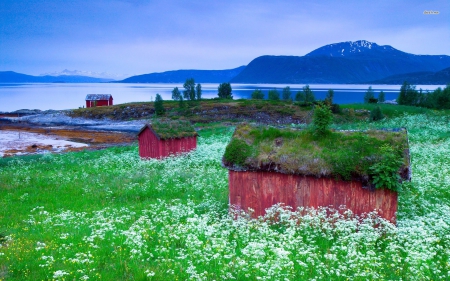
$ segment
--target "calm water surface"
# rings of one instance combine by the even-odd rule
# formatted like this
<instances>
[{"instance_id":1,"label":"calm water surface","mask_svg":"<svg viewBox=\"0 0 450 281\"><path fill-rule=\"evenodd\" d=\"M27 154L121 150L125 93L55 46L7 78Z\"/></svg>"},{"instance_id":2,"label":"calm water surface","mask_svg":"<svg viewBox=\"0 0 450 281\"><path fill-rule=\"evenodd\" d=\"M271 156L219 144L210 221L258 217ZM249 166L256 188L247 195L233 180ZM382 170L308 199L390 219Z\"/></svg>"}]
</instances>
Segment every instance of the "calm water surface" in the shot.
<instances>
[{"instance_id":1,"label":"calm water surface","mask_svg":"<svg viewBox=\"0 0 450 281\"><path fill-rule=\"evenodd\" d=\"M38 109L42 110L53 109L71 109L81 107L85 105L85 98L87 94L112 94L115 104L144 101L153 101L158 92L165 101L171 99L171 92L174 87L178 87L182 92L183 88L182 83L178 84L138 84L116 83L31 83L29 84L0 84L0 111L12 111L22 109ZM324 99L329 88L335 90L334 102L339 104L348 103L362 103L365 92L370 85L332 84L311 84L310 87L314 92L316 99ZM232 84L233 94L233 98L250 98L252 92L256 89L261 89L267 97L267 92L272 89L277 89L281 94L283 87L290 86L294 97L296 92L301 90L304 84ZM375 90L375 97L382 90L384 91L386 100L396 99L401 85L376 85L371 87ZM210 83L206 83L202 85L204 99L217 97L217 89L219 84ZM434 90L440 85L418 85L417 89L421 88L424 90Z\"/></svg>"}]
</instances>

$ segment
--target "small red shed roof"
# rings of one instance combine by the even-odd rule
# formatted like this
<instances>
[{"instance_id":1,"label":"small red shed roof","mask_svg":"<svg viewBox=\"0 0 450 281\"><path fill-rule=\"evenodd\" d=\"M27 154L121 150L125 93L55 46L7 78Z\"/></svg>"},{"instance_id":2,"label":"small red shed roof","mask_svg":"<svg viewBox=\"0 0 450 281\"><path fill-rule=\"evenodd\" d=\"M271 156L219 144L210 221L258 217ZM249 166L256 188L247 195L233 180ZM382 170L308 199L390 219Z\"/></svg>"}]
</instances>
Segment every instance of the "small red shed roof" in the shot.
<instances>
[{"instance_id":1,"label":"small red shed roof","mask_svg":"<svg viewBox=\"0 0 450 281\"><path fill-rule=\"evenodd\" d=\"M139 136L147 127L160 139L170 139L177 138L194 137L198 135L194 128L189 121L178 120L172 121L165 120L163 121L159 120L154 122L145 124L141 129L138 134Z\"/></svg>"},{"instance_id":2,"label":"small red shed roof","mask_svg":"<svg viewBox=\"0 0 450 281\"><path fill-rule=\"evenodd\" d=\"M354 131L335 131L320 139L315 138L309 130L300 130L285 128L275 128L242 124L236 128L235 132L225 151L223 159L223 165L230 170L241 171L272 171L287 174L294 174L306 176L325 177L340 177L346 179L364 180L370 176L370 168L391 155L403 163L397 172L403 180L409 180L411 175L409 149L406 129Z\"/></svg>"},{"instance_id":3,"label":"small red shed roof","mask_svg":"<svg viewBox=\"0 0 450 281\"><path fill-rule=\"evenodd\" d=\"M108 94L89 94L87 95L85 100L109 100L111 98L112 100L112 95Z\"/></svg>"}]
</instances>

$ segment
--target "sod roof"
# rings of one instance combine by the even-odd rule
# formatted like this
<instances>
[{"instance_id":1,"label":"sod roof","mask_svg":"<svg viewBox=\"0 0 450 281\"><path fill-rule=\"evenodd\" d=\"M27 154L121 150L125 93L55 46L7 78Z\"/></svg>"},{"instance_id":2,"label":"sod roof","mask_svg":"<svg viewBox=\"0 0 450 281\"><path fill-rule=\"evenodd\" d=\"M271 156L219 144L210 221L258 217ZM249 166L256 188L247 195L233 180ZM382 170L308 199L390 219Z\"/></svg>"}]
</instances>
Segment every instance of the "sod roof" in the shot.
<instances>
[{"instance_id":1,"label":"sod roof","mask_svg":"<svg viewBox=\"0 0 450 281\"><path fill-rule=\"evenodd\" d=\"M140 135L147 127L154 132L156 136L160 139L169 139L180 138L193 137L198 135L194 128L189 121L179 120L160 120L150 123L152 124L147 124L139 131L138 135Z\"/></svg>"},{"instance_id":2,"label":"sod roof","mask_svg":"<svg viewBox=\"0 0 450 281\"><path fill-rule=\"evenodd\" d=\"M379 163L387 157L394 157L400 165L398 172L403 180L410 180L410 163L408 142L406 129L386 130L351 131L333 131L321 138L317 138L310 130L282 129L264 126L255 126L247 124L243 124L237 127L230 142L227 147L222 161L224 166L231 170L242 171L273 171L281 173L320 177L333 177L348 180L359 180L366 183L370 181L370 169L374 164Z\"/></svg>"}]
</instances>

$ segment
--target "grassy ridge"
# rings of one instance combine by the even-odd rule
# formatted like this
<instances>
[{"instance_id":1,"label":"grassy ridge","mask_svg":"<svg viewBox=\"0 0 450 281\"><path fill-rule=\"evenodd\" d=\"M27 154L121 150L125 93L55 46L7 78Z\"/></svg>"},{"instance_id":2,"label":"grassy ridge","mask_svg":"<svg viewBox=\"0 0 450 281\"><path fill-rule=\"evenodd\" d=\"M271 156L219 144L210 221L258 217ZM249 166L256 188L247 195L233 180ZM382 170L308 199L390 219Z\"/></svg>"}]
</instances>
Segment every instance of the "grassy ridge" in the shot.
<instances>
[{"instance_id":1,"label":"grassy ridge","mask_svg":"<svg viewBox=\"0 0 450 281\"><path fill-rule=\"evenodd\" d=\"M360 123L334 126L343 129L407 127L409 132L413 177L399 193L398 228L372 215L358 219L350 215L340 215L325 209L294 211L275 205L263 219L251 220L241 217L235 220L228 212L227 170L221 166L221 158L232 133L229 129L214 126L200 132L198 149L184 156L169 158L162 161L140 161L136 145L95 151L4 159L0 161L0 280L273 280L444 280L450 278L450 190L450 128L448 115L429 114L404 115L377 123Z\"/></svg>"}]
</instances>

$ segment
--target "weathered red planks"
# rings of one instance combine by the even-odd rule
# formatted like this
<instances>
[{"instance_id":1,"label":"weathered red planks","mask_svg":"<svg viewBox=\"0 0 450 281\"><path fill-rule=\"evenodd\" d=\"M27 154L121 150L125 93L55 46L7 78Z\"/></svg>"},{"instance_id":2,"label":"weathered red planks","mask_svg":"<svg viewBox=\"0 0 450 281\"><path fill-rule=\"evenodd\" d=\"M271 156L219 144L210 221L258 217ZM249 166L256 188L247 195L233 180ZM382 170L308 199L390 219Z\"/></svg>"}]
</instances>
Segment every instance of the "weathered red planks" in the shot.
<instances>
[{"instance_id":1,"label":"weathered red planks","mask_svg":"<svg viewBox=\"0 0 450 281\"><path fill-rule=\"evenodd\" d=\"M238 172L229 170L229 195L230 204L235 206L240 209L245 210L251 207L254 211L253 216L256 217L264 214L266 209L277 203L283 203L294 208L301 207L330 207L338 209L343 205L354 213L359 214L370 212L377 210L380 216L394 223L396 222L397 202L397 193L393 191L385 189L379 189L372 191L362 188L361 182L353 181L337 181L331 178L318 178L307 176L289 175L273 172Z\"/></svg>"},{"instance_id":2,"label":"weathered red planks","mask_svg":"<svg viewBox=\"0 0 450 281\"><path fill-rule=\"evenodd\" d=\"M140 133L138 137L139 147L139 153L140 157L145 158L162 158L181 153L190 151L196 148L197 142L196 137L177 138L171 139L161 140L147 127Z\"/></svg>"}]
</instances>

